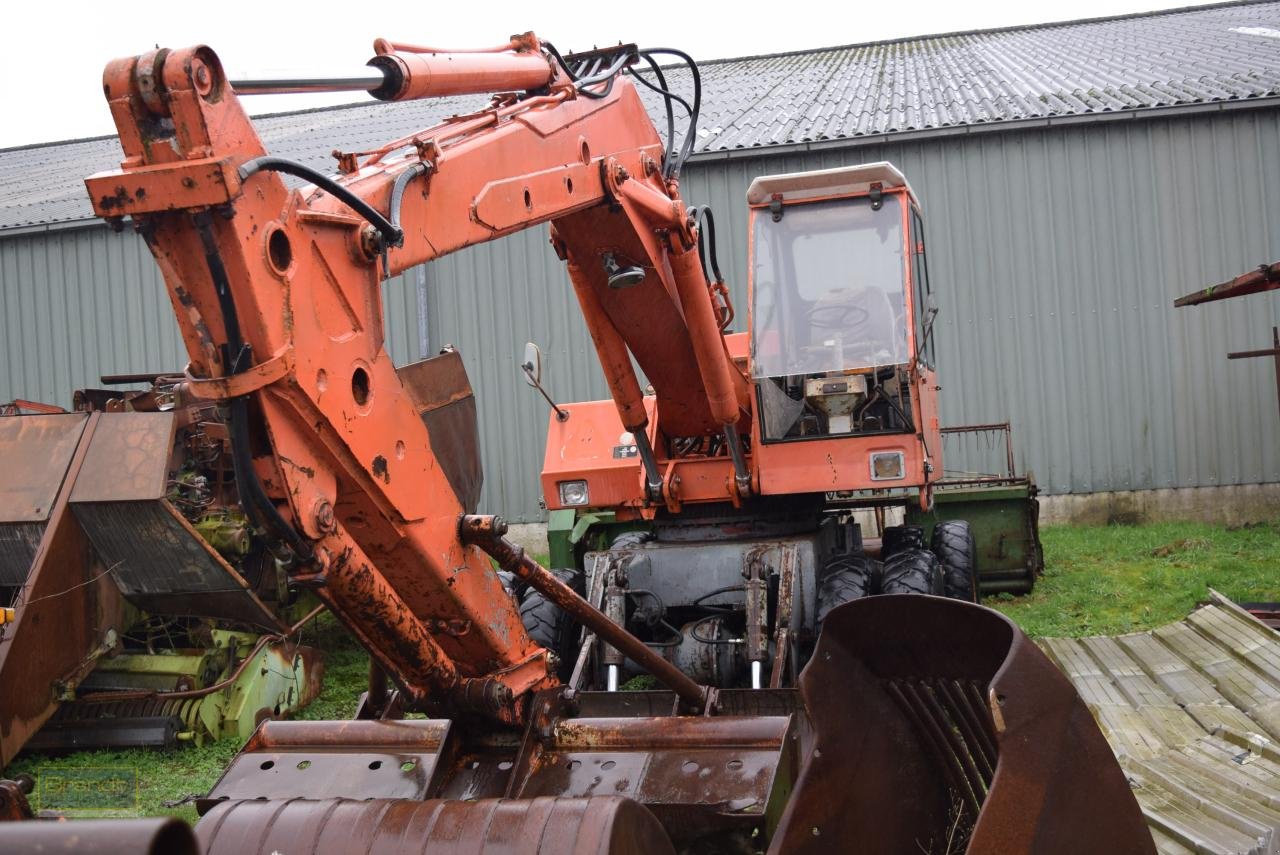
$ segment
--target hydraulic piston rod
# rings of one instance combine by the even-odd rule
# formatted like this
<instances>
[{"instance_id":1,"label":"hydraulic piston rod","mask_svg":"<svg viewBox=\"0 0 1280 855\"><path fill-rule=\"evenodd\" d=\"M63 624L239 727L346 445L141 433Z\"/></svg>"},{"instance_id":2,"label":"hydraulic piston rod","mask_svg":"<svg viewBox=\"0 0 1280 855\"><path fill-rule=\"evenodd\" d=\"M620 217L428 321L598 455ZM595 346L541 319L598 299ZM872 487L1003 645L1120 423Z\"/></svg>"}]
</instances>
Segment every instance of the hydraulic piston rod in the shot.
<instances>
[{"instance_id":1,"label":"hydraulic piston rod","mask_svg":"<svg viewBox=\"0 0 1280 855\"><path fill-rule=\"evenodd\" d=\"M507 525L500 517L464 514L460 521L460 536L463 542L479 547L496 560L503 569L516 575L557 605L576 620L618 649L668 687L695 710L703 711L711 699L709 689L697 683L585 600L526 554L523 548L505 539Z\"/></svg>"},{"instance_id":2,"label":"hydraulic piston rod","mask_svg":"<svg viewBox=\"0 0 1280 855\"><path fill-rule=\"evenodd\" d=\"M314 76L306 75L276 78L249 78L231 81L231 85L238 94L296 94L353 91L374 91L384 84L385 76L382 70L368 67L345 76Z\"/></svg>"}]
</instances>

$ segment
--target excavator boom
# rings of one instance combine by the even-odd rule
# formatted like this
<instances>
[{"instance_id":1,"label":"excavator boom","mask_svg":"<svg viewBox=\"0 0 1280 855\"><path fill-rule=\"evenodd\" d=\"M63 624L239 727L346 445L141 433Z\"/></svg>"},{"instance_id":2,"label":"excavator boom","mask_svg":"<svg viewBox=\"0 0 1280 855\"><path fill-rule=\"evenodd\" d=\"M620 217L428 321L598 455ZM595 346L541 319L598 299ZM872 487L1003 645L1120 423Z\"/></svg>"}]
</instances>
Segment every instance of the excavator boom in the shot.
<instances>
[{"instance_id":1,"label":"excavator boom","mask_svg":"<svg viewBox=\"0 0 1280 855\"><path fill-rule=\"evenodd\" d=\"M386 100L498 91L488 107L367 152L339 153L337 178L267 153L213 52L204 46L113 61L103 80L126 157L120 169L86 181L99 215L132 220L159 262L191 360L182 394L217 402L224 412L243 506L295 587L313 588L396 684L395 698L371 685L356 722L265 722L202 803L198 836L206 852L336 851L529 852L817 852L843 846L866 852L1152 851L1127 783L1071 686L1009 621L975 604L922 596L869 597L831 610L815 648L800 582L769 592L764 547L742 554L749 613L796 608L794 644L811 657L797 684L776 667L774 688L730 688L691 676L675 646L726 631L717 617L697 619L660 653L627 629L619 574L597 575L585 598L506 539L503 521L476 513L480 479L474 406L459 355L451 352L397 369L384 348L380 290L386 277L462 248L547 222L596 348L620 423L635 444L636 514L678 513L680 483L656 466L655 445L706 457L698 497L741 510L758 490L745 461L751 450L752 388L723 331L732 311L702 265L698 221L679 196L679 165L690 149L659 137L625 71L645 53L628 46L564 58L529 33L486 52L453 52L378 41L371 93ZM598 636L613 680L629 663L651 673L671 691L581 691L581 664L562 686L555 655L531 638L493 562L584 627L583 659ZM770 643L762 623L748 628L755 675ZM792 530L788 556L826 535ZM632 357L654 389L643 396ZM403 720L402 711L428 712L428 720Z\"/></svg>"}]
</instances>

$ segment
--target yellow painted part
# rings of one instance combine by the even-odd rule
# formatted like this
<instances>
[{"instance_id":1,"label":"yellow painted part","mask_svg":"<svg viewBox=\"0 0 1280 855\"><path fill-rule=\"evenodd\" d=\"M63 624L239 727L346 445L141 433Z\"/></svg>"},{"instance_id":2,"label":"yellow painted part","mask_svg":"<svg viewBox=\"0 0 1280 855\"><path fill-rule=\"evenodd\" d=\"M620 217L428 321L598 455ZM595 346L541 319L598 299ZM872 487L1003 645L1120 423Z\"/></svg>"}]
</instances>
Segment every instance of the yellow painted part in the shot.
<instances>
[{"instance_id":1,"label":"yellow painted part","mask_svg":"<svg viewBox=\"0 0 1280 855\"><path fill-rule=\"evenodd\" d=\"M15 622L16 616L16 609L6 607L4 608L0 608L0 625L2 625Z\"/></svg>"}]
</instances>

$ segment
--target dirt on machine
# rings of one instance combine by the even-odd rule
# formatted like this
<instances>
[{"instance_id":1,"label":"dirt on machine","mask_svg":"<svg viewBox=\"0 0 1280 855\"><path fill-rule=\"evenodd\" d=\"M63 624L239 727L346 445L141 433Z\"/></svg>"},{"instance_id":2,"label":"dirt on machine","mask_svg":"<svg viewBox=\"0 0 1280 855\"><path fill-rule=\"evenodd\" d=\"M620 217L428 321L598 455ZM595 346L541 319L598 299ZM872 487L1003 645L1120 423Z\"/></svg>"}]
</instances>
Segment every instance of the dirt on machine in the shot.
<instances>
[{"instance_id":1,"label":"dirt on machine","mask_svg":"<svg viewBox=\"0 0 1280 855\"><path fill-rule=\"evenodd\" d=\"M228 435L214 402L178 396L182 375L107 376L104 380L141 388L82 389L73 394L73 410L21 400L0 409L0 462L6 471L0 501L0 686L0 770L21 751L59 752L84 748L171 747L230 736L246 739L264 718L286 716L306 705L320 690L324 665L319 649L301 643L293 625L317 605L291 591L269 548L243 514L231 469Z\"/></svg>"},{"instance_id":2,"label":"dirt on machine","mask_svg":"<svg viewBox=\"0 0 1280 855\"><path fill-rule=\"evenodd\" d=\"M921 204L898 169L885 163L755 179L749 191L751 277L744 332L730 332L736 313L718 269L710 210L684 203L679 174L693 147L701 95L694 61L678 51L616 47L568 56L528 33L490 51L456 52L380 40L365 72L335 81L228 81L211 49L159 50L109 63L103 81L125 156L121 168L86 180L97 213L142 234L162 270L191 362L172 394L216 403L246 524L268 544L288 590L312 592L369 651L375 667L355 721L263 722L202 803L195 833L162 821L107 826L96 842L171 835L207 853L298 852L1153 852L1153 845L1125 776L1071 682L1009 620L977 603L984 581L1006 591L1032 582L1038 567L1032 482L1012 475L976 485L1010 514L982 525L944 512L945 475ZM397 368L384 348L382 282L452 251L548 223L608 385L610 400L554 405L542 484L555 519L553 567L545 568L509 539L502 519L477 512L482 479L475 405L461 353L453 351ZM364 152L339 152L336 176L267 153L240 101L246 93L356 86L386 101L498 92L484 108ZM0 840L65 839L75 824L20 822L0 827ZM640 102L638 87L656 90L670 120L661 136ZM686 65L693 92L671 92L662 59ZM530 382L541 385L537 348L525 360Z\"/></svg>"}]
</instances>

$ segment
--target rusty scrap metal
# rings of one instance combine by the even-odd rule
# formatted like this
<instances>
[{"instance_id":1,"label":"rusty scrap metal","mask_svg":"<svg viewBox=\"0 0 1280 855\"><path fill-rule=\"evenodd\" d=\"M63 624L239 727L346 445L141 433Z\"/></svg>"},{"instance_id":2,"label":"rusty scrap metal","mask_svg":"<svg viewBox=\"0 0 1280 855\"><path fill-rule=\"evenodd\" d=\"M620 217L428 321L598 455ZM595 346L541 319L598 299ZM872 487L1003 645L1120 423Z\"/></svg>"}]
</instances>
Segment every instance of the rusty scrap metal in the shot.
<instances>
[{"instance_id":1,"label":"rusty scrap metal","mask_svg":"<svg viewBox=\"0 0 1280 855\"><path fill-rule=\"evenodd\" d=\"M1272 330L1273 336L1273 347L1268 349L1228 353L1228 360L1249 358L1272 357L1274 360L1278 399L1280 399L1280 327L1273 326Z\"/></svg>"},{"instance_id":2,"label":"rusty scrap metal","mask_svg":"<svg viewBox=\"0 0 1280 855\"><path fill-rule=\"evenodd\" d=\"M270 802L245 801L220 804L197 827L196 834L206 855L250 855L281 852L315 855L323 853L455 853L506 852L539 855L674 855L675 851L654 816L637 802L610 794L585 798L542 798L520 801L491 798L473 801L437 799L426 801L395 799Z\"/></svg>"},{"instance_id":3,"label":"rusty scrap metal","mask_svg":"<svg viewBox=\"0 0 1280 855\"><path fill-rule=\"evenodd\" d=\"M548 571L526 555L523 548L506 539L507 524L499 516L465 515L460 518L460 537L464 543L480 547L502 567L535 588L579 623L589 628L678 694L689 706L698 711L704 710L713 699L713 691L707 687L699 685L625 629L612 621Z\"/></svg>"},{"instance_id":4,"label":"rusty scrap metal","mask_svg":"<svg viewBox=\"0 0 1280 855\"><path fill-rule=\"evenodd\" d=\"M1254 270L1236 277L1230 280L1183 296L1175 300L1174 307L1181 307L1201 304L1214 301L1273 290L1280 289L1280 261L1262 265Z\"/></svg>"},{"instance_id":5,"label":"rusty scrap metal","mask_svg":"<svg viewBox=\"0 0 1280 855\"><path fill-rule=\"evenodd\" d=\"M35 414L62 414L67 412L63 407L24 399L15 399L7 403L0 405L0 416L13 416L22 415L24 411Z\"/></svg>"},{"instance_id":6,"label":"rusty scrap metal","mask_svg":"<svg viewBox=\"0 0 1280 855\"><path fill-rule=\"evenodd\" d=\"M1280 260L1267 265L1261 265L1255 270L1237 277L1227 282L1181 297L1174 302L1175 307L1183 307L1213 301L1280 289ZM1269 348L1228 353L1228 360L1269 357L1274 359L1278 402L1280 399L1280 327L1272 326L1273 346Z\"/></svg>"},{"instance_id":7,"label":"rusty scrap metal","mask_svg":"<svg viewBox=\"0 0 1280 855\"><path fill-rule=\"evenodd\" d=\"M5 851L14 853L41 852L76 853L80 855L117 855L122 852L138 855L199 855L200 850L190 826L176 817L143 819L79 820L65 822L40 820L10 823L4 826ZM0 782L1 789L8 782Z\"/></svg>"},{"instance_id":8,"label":"rusty scrap metal","mask_svg":"<svg viewBox=\"0 0 1280 855\"><path fill-rule=\"evenodd\" d=\"M73 450L53 486L52 504L31 568L14 601L15 620L0 632L0 686L28 688L23 691L5 691L0 709L0 768L8 764L27 740L55 711L60 697L67 694L92 668L98 656L110 649L123 622L123 602L106 569L98 563L89 540L71 511L70 496L102 416L51 416L23 417L22 422L32 419L73 419L84 428L67 441Z\"/></svg>"},{"instance_id":9,"label":"rusty scrap metal","mask_svg":"<svg viewBox=\"0 0 1280 855\"><path fill-rule=\"evenodd\" d=\"M29 804L27 797L32 791L34 783L30 776L21 775L14 779L0 779L0 822L25 820L32 819L34 815Z\"/></svg>"},{"instance_id":10,"label":"rusty scrap metal","mask_svg":"<svg viewBox=\"0 0 1280 855\"><path fill-rule=\"evenodd\" d=\"M1091 852L1155 853L1130 788L1084 704L1066 679L1016 626L998 613L956 600L900 594L855 600L830 613L814 656L800 678L801 691L816 733L770 849L770 853L830 853L835 847L862 853L898 853L911 851L987 853L1034 852L1041 854ZM920 631L920 626L947 626L947 640Z\"/></svg>"}]
</instances>

